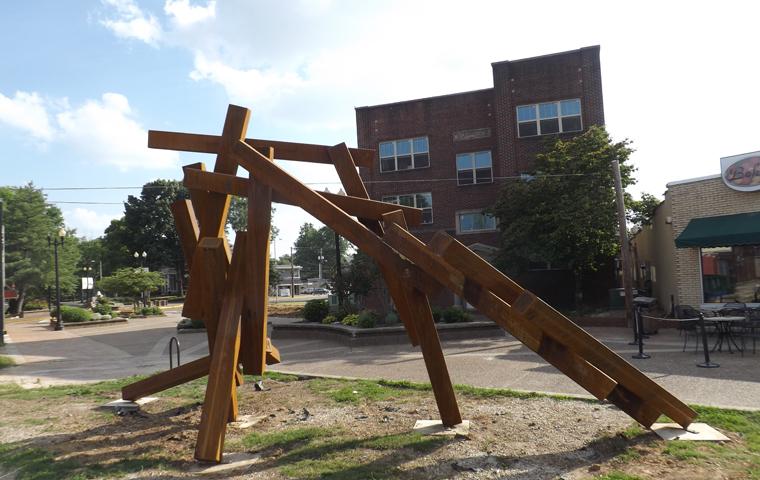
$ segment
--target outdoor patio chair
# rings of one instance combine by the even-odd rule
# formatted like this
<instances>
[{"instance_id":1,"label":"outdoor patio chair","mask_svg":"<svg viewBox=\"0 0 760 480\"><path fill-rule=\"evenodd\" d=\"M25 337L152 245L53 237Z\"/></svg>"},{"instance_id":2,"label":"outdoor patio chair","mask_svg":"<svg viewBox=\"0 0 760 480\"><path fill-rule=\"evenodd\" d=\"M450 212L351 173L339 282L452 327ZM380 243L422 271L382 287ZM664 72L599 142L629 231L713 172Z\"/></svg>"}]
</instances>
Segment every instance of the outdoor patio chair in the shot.
<instances>
[{"instance_id":1,"label":"outdoor patio chair","mask_svg":"<svg viewBox=\"0 0 760 480\"><path fill-rule=\"evenodd\" d=\"M684 338L683 348L682 351L684 351L688 342L689 333L693 335L695 339L695 352L698 351L699 345L699 333L697 329L698 325L699 311L693 307L686 305L679 305L675 307L676 318L681 319L687 319L678 322L678 328L679 332Z\"/></svg>"},{"instance_id":2,"label":"outdoor patio chair","mask_svg":"<svg viewBox=\"0 0 760 480\"><path fill-rule=\"evenodd\" d=\"M743 324L740 334L742 345L742 354L745 352L748 340L752 340L752 353L756 354L756 345L759 338L760 340L760 309L747 309L747 320Z\"/></svg>"}]
</instances>

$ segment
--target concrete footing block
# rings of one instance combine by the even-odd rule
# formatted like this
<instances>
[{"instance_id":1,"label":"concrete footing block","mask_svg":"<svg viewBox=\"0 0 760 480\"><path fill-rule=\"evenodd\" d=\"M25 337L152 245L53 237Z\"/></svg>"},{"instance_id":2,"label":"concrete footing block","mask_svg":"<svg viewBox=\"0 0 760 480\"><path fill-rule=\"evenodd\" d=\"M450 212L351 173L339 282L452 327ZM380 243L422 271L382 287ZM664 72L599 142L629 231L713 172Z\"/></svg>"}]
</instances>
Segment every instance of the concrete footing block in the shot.
<instances>
[{"instance_id":1,"label":"concrete footing block","mask_svg":"<svg viewBox=\"0 0 760 480\"><path fill-rule=\"evenodd\" d=\"M141 406L154 401L158 400L158 397L144 397L134 401L121 399L110 402L100 406L100 408L127 411L135 411L139 410Z\"/></svg>"},{"instance_id":2,"label":"concrete footing block","mask_svg":"<svg viewBox=\"0 0 760 480\"><path fill-rule=\"evenodd\" d=\"M664 440L701 441L730 441L730 439L712 427L704 423L692 423L686 430L676 423L656 423L651 426L651 430Z\"/></svg>"},{"instance_id":3,"label":"concrete footing block","mask_svg":"<svg viewBox=\"0 0 760 480\"><path fill-rule=\"evenodd\" d=\"M441 420L417 420L413 428L413 431L426 435L456 436L465 437L469 437L470 421L468 420L463 420L462 423L450 427L446 427L443 425Z\"/></svg>"}]
</instances>

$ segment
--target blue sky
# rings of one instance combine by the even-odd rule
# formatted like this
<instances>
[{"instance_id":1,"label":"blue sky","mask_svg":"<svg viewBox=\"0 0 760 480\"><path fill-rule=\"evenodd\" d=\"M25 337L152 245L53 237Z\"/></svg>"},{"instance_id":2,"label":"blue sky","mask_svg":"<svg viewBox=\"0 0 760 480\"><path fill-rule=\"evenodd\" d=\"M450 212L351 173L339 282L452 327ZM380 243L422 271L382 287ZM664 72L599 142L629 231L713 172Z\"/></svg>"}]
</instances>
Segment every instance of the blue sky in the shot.
<instances>
[{"instance_id":1,"label":"blue sky","mask_svg":"<svg viewBox=\"0 0 760 480\"><path fill-rule=\"evenodd\" d=\"M631 192L645 191L660 195L669 181L719 173L719 157L760 150L758 113L760 106L756 2L541 2L533 6L501 1L362 1L298 0L275 2L232 0L88 0L0 2L0 185L19 185L32 181L37 187L136 187L156 178L181 178L181 164L203 161L212 166L214 157L147 150L147 129L220 134L228 102L252 109L248 136L325 144L356 143L354 107L491 87L491 62L516 59L600 44L607 125L615 139L633 139L639 183ZM140 190L46 190L49 200L60 202L68 226L91 238L101 235L111 219L122 215L121 201ZM307 216L295 208L280 206L274 220L282 233L277 245L278 254L286 252ZM282 162L284 167L315 188L337 190L331 167Z\"/></svg>"}]
</instances>

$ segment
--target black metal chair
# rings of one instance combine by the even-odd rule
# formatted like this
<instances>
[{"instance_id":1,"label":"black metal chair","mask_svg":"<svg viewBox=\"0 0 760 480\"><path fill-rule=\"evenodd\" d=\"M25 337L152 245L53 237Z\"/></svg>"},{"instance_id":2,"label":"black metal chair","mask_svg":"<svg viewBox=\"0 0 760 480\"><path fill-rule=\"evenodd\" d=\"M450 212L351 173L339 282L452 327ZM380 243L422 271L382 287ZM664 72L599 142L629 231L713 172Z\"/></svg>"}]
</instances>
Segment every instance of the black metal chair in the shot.
<instances>
[{"instance_id":1,"label":"black metal chair","mask_svg":"<svg viewBox=\"0 0 760 480\"><path fill-rule=\"evenodd\" d=\"M675 307L676 319L683 319L678 324L679 333L683 335L684 339L683 348L684 353L688 341L689 334L693 334L695 341L695 353L699 348L699 334L697 329L698 325L699 311L693 307L686 305L679 305Z\"/></svg>"}]
</instances>

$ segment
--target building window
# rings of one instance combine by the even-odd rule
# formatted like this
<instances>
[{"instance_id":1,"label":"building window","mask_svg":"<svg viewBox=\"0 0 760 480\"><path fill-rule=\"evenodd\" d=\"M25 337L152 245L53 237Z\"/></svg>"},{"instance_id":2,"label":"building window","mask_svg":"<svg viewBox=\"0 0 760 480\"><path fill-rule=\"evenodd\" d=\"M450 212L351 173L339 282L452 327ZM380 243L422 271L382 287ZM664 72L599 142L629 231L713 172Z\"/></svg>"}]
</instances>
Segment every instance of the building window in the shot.
<instances>
[{"instance_id":1,"label":"building window","mask_svg":"<svg viewBox=\"0 0 760 480\"><path fill-rule=\"evenodd\" d=\"M470 233L496 231L496 219L493 215L479 211L469 211L467 212L457 212L457 217L456 221L457 227L457 233L461 234Z\"/></svg>"},{"instance_id":2,"label":"building window","mask_svg":"<svg viewBox=\"0 0 760 480\"><path fill-rule=\"evenodd\" d=\"M524 137L578 131L582 130L580 98L561 101L519 106L517 108L518 137Z\"/></svg>"},{"instance_id":3,"label":"building window","mask_svg":"<svg viewBox=\"0 0 760 480\"><path fill-rule=\"evenodd\" d=\"M414 138L384 142L379 143L380 166L381 172L400 171L404 170L424 168L430 166L428 140L427 136Z\"/></svg>"},{"instance_id":4,"label":"building window","mask_svg":"<svg viewBox=\"0 0 760 480\"><path fill-rule=\"evenodd\" d=\"M482 151L478 152L457 154L456 159L458 185L467 185L493 182L491 151Z\"/></svg>"},{"instance_id":5,"label":"building window","mask_svg":"<svg viewBox=\"0 0 760 480\"><path fill-rule=\"evenodd\" d=\"M432 203L432 193L414 193L412 194L407 194L391 196L384 196L381 201L400 205L413 207L422 209L422 224L433 224Z\"/></svg>"},{"instance_id":6,"label":"building window","mask_svg":"<svg viewBox=\"0 0 760 480\"><path fill-rule=\"evenodd\" d=\"M702 248L701 253L702 281L704 298L704 302L709 303L739 302L746 303L760 301L760 245L741 245L726 247Z\"/></svg>"}]
</instances>

